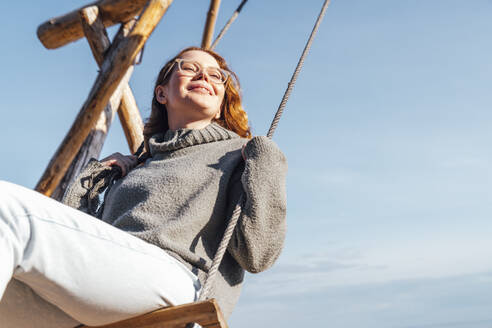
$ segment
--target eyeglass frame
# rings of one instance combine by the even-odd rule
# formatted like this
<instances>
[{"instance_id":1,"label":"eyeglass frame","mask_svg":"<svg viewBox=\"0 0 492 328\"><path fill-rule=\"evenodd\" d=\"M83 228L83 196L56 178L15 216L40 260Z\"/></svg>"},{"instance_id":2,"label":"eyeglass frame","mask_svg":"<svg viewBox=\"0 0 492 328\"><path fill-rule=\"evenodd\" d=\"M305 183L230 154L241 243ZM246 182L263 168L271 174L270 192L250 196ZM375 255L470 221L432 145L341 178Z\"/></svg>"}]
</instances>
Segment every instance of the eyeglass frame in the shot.
<instances>
[{"instance_id":1,"label":"eyeglass frame","mask_svg":"<svg viewBox=\"0 0 492 328\"><path fill-rule=\"evenodd\" d=\"M176 58L166 71L164 75L163 80L165 80L168 76L177 62L178 66L178 71L186 76L195 76L199 73L203 71L204 71L205 68L211 67L213 66L208 66L204 67L196 61L188 60L181 58ZM192 75L186 74L188 73L183 73L183 71L181 68L181 63L184 61L191 62L197 65L200 69L196 74ZM218 67L212 67L218 69L225 77L225 78L224 82L213 82L211 83L220 84L225 84L231 76L231 72L225 69Z\"/></svg>"}]
</instances>

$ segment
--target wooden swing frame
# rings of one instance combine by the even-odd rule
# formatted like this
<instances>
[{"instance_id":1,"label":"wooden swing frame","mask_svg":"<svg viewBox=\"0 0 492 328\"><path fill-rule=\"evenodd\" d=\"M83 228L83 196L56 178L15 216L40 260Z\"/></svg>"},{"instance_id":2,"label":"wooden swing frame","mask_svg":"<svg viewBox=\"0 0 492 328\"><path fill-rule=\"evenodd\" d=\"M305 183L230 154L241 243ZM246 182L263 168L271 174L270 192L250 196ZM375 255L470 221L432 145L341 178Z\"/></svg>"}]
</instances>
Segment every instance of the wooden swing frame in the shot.
<instances>
[{"instance_id":1,"label":"wooden swing frame","mask_svg":"<svg viewBox=\"0 0 492 328\"><path fill-rule=\"evenodd\" d=\"M90 45L95 59L100 68L100 72L86 100L72 126L52 158L35 188L39 192L60 200L67 186L91 157L98 157L115 112L118 113L131 153L135 153L143 139L143 123L133 95L128 84L134 65L148 38L171 4L172 0L101 0L59 17L53 18L40 25L37 31L38 37L46 48L55 49L77 40L85 36ZM203 35L202 48L210 48L216 20L221 0L211 0ZM120 31L111 45L105 28L116 24L121 24Z\"/></svg>"}]
</instances>

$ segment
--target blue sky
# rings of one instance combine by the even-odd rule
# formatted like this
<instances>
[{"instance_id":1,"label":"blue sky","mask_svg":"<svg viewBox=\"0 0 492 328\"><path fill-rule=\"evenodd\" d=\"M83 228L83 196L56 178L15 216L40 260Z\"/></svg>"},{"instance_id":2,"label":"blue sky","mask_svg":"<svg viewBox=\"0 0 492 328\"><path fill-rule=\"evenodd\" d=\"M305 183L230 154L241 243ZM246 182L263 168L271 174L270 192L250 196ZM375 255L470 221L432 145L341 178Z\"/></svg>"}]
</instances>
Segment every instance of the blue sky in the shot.
<instances>
[{"instance_id":1,"label":"blue sky","mask_svg":"<svg viewBox=\"0 0 492 328\"><path fill-rule=\"evenodd\" d=\"M284 252L273 269L257 275L248 275L240 302L230 320L231 327L295 327L313 325L331 327L479 328L492 326L492 191L491 108L492 54L492 0L457 1L453 0L333 0L274 138L288 158L288 233ZM36 37L36 27L45 20L84 5L86 1L1 2L0 9L5 13L0 34L3 43L0 109L4 117L0 121L2 158L0 178L33 188L74 119L96 78L97 68L84 39L53 51L44 49ZM323 1L250 1L217 49L228 61L241 80L244 100L255 134L265 134ZM160 66L183 47L200 44L208 1L175 0L146 46L143 63L137 67L130 82L143 117L148 117L153 83ZM116 118L101 156L117 151L127 152L126 143ZM221 28L240 1L223 0L217 25Z\"/></svg>"}]
</instances>

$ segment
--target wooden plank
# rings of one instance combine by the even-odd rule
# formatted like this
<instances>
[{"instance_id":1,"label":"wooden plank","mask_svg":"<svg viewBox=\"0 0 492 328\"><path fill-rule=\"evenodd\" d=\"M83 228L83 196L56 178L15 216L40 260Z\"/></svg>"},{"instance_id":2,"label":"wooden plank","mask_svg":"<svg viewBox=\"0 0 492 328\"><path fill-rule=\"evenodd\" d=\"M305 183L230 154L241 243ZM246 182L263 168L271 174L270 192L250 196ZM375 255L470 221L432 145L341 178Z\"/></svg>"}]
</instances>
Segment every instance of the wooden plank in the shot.
<instances>
[{"instance_id":1,"label":"wooden plank","mask_svg":"<svg viewBox=\"0 0 492 328\"><path fill-rule=\"evenodd\" d=\"M37 185L35 189L46 195L50 196L56 187L87 136L96 123L99 116L128 70L150 35L173 0L150 0L135 26L127 37L122 40L117 46L108 53L102 65L101 70L89 94L88 98L82 107L76 119L62 143L55 153L43 175Z\"/></svg>"},{"instance_id":2,"label":"wooden plank","mask_svg":"<svg viewBox=\"0 0 492 328\"><path fill-rule=\"evenodd\" d=\"M37 30L37 34L39 39L46 48L53 49L60 47L66 44L77 40L84 36L81 24L79 18L79 11L85 7L98 6L102 16L104 26L108 27L119 23L128 21L137 15L149 0L100 0L61 16L52 18L40 25Z\"/></svg>"},{"instance_id":3,"label":"wooden plank","mask_svg":"<svg viewBox=\"0 0 492 328\"><path fill-rule=\"evenodd\" d=\"M220 6L220 4L221 0L211 0L210 6L209 9L207 16L206 23L204 29L202 40L201 47L206 49L210 48L214 32L215 26L216 21Z\"/></svg>"},{"instance_id":4,"label":"wooden plank","mask_svg":"<svg viewBox=\"0 0 492 328\"><path fill-rule=\"evenodd\" d=\"M180 327L184 328L187 323L198 323L203 327L226 328L228 327L226 322L215 299L211 299L205 301L175 306L161 309L133 318L110 324L90 328L169 328Z\"/></svg>"}]
</instances>

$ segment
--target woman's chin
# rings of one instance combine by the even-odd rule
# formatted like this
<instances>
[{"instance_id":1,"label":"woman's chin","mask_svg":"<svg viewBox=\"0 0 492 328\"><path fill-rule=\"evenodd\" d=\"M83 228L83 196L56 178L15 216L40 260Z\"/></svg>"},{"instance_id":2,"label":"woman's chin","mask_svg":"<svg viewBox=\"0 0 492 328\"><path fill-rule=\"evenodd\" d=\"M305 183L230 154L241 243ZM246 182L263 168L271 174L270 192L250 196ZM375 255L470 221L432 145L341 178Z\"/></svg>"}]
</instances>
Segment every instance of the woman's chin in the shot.
<instances>
[{"instance_id":1,"label":"woman's chin","mask_svg":"<svg viewBox=\"0 0 492 328\"><path fill-rule=\"evenodd\" d=\"M196 112L200 112L206 114L213 115L217 112L220 107L220 105L216 103L217 102L213 99L209 99L196 97L195 99L189 99L192 100L188 102L188 107L194 111Z\"/></svg>"},{"instance_id":2,"label":"woman's chin","mask_svg":"<svg viewBox=\"0 0 492 328\"><path fill-rule=\"evenodd\" d=\"M217 100L213 96L202 94L193 94L188 98L188 102L195 105L195 106L202 107L212 107L216 106L216 104Z\"/></svg>"}]
</instances>

